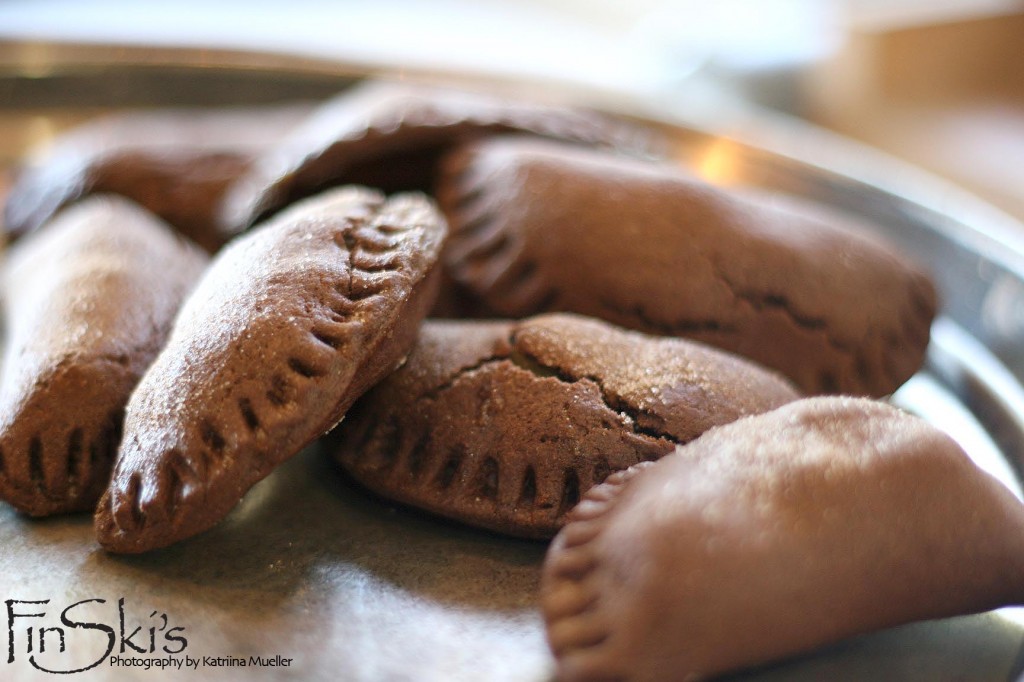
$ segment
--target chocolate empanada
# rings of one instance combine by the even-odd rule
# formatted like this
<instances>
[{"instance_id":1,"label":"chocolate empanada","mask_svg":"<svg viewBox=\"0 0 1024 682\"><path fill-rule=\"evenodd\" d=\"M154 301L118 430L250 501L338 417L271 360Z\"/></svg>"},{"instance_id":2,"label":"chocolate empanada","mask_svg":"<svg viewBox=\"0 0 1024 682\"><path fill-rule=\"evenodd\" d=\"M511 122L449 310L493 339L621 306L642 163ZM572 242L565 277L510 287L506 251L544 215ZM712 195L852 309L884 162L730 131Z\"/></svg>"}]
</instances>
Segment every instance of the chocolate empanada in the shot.
<instances>
[{"instance_id":1,"label":"chocolate empanada","mask_svg":"<svg viewBox=\"0 0 1024 682\"><path fill-rule=\"evenodd\" d=\"M431 191L434 186L434 172L437 158L460 142L490 133L514 131L596 145L608 146L634 153L654 153L663 147L656 133L585 110L521 102L496 96L424 85L383 81L368 81L343 92L323 106L277 146L261 156L257 164L231 188L225 200L222 220L226 231L235 232L297 200L330 186L354 183L381 188L389 192L410 190Z\"/></svg>"},{"instance_id":2,"label":"chocolate empanada","mask_svg":"<svg viewBox=\"0 0 1024 682\"><path fill-rule=\"evenodd\" d=\"M118 444L124 408L132 390L166 339L179 305L206 265L207 258L198 247L186 243L152 215L124 199L96 196L62 212L39 231L18 243L9 253L2 283L8 343L0 385L0 496L25 513L43 515L93 509L107 482Z\"/></svg>"},{"instance_id":3,"label":"chocolate empanada","mask_svg":"<svg viewBox=\"0 0 1024 682\"><path fill-rule=\"evenodd\" d=\"M708 185L678 168L546 141L507 137L469 144L448 158L437 195L452 229L445 257L447 272L483 304L482 314L516 318L544 311L567 311L596 316L640 331L689 337L747 357L786 374L806 393L848 393L878 396L892 392L921 366L937 304L933 284L919 269L873 237L814 218L743 199Z\"/></svg>"},{"instance_id":4,"label":"chocolate empanada","mask_svg":"<svg viewBox=\"0 0 1024 682\"><path fill-rule=\"evenodd\" d=\"M413 345L419 325L436 296L440 251L447 227L432 203L422 195L398 195L389 199L374 190L348 186L300 202L223 249L182 308L167 345L141 381L128 406L123 439L111 484L97 511L96 530L102 546L114 552L138 552L164 546L207 529L228 513L252 485L338 422L355 399L401 362Z\"/></svg>"},{"instance_id":5,"label":"chocolate empanada","mask_svg":"<svg viewBox=\"0 0 1024 682\"><path fill-rule=\"evenodd\" d=\"M226 188L248 168L253 157L263 151L306 115L309 105L294 105L262 108L213 110L187 109L111 115L91 121L60 135L48 151L21 170L4 209L5 231L14 238L40 227L62 207L92 193L114 193L134 200L210 251L218 249L226 239L216 226L217 212Z\"/></svg>"},{"instance_id":6,"label":"chocolate empanada","mask_svg":"<svg viewBox=\"0 0 1024 682\"><path fill-rule=\"evenodd\" d=\"M925 422L889 406L864 399L813 398L713 429L655 464L646 463L616 475L584 496L549 549L542 575L541 602L561 681L574 682L592 680L651 681L699 680L806 652L848 636L913 621L988 610L1003 605L1024 603L1024 507L1002 484L976 467L954 441Z\"/></svg>"},{"instance_id":7,"label":"chocolate empanada","mask_svg":"<svg viewBox=\"0 0 1024 682\"><path fill-rule=\"evenodd\" d=\"M799 397L786 380L743 359L682 339L656 338L576 315L558 314L516 322L427 322L406 364L361 399L332 437L336 459L353 477L383 496L474 525L524 537L552 537L580 496L611 473L664 455L715 425L774 408Z\"/></svg>"}]
</instances>

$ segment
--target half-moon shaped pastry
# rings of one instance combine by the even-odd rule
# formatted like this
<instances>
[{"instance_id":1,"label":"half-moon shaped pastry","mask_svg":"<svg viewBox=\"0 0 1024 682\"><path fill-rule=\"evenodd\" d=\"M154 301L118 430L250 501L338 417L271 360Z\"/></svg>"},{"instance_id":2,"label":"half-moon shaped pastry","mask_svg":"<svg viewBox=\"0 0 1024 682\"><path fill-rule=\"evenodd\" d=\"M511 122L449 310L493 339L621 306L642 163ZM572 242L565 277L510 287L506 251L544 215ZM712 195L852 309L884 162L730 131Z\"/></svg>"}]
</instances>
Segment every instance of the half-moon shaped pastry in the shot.
<instances>
[{"instance_id":1,"label":"half-moon shaped pastry","mask_svg":"<svg viewBox=\"0 0 1024 682\"><path fill-rule=\"evenodd\" d=\"M124 434L111 486L100 502L95 525L100 543L109 551L131 553L162 547L205 530L225 516L249 489L281 463L338 423L352 402L400 363L413 345L420 324L436 295L439 254L447 226L431 202L421 195L405 194L386 199L380 192L356 187L336 189L299 203L223 249L182 308L167 345L144 376L127 407Z\"/></svg>"},{"instance_id":2,"label":"half-moon shaped pastry","mask_svg":"<svg viewBox=\"0 0 1024 682\"><path fill-rule=\"evenodd\" d=\"M436 160L459 142L496 132L519 132L617 148L632 153L649 153L661 148L655 133L585 110L511 100L498 96L427 85L384 81L367 81L345 91L316 110L309 120L264 154L247 174L227 193L223 209L223 226L231 234L295 201L330 186L353 183L380 188L388 192L412 190L433 191Z\"/></svg>"},{"instance_id":3,"label":"half-moon shaped pastry","mask_svg":"<svg viewBox=\"0 0 1024 682\"><path fill-rule=\"evenodd\" d=\"M553 536L581 495L610 474L644 460L657 459L711 427L774 408L799 397L786 380L743 359L683 339L657 338L620 329L602 321L557 313L517 322L427 322L406 364L361 399L336 433L335 458L353 477L381 495L459 521L513 535L541 538Z\"/></svg>"},{"instance_id":4,"label":"half-moon shaped pastry","mask_svg":"<svg viewBox=\"0 0 1024 682\"><path fill-rule=\"evenodd\" d=\"M111 192L137 202L210 251L216 251L226 239L216 227L217 212L226 188L248 169L253 157L268 147L308 113L308 104L247 109L185 109L111 115L85 123L59 136L51 148L22 168L4 209L4 229L13 238L40 227L62 207L90 194Z\"/></svg>"},{"instance_id":5,"label":"half-moon shaped pastry","mask_svg":"<svg viewBox=\"0 0 1024 682\"><path fill-rule=\"evenodd\" d=\"M541 140L508 137L469 144L448 158L437 195L452 229L444 260L450 276L483 304L483 314L517 318L545 311L577 312L650 333L688 337L748 357L789 377L806 393L841 393L880 396L894 391L921 366L937 302L932 282L917 268L881 241L814 217L739 198L691 177L679 168Z\"/></svg>"},{"instance_id":6,"label":"half-moon shaped pastry","mask_svg":"<svg viewBox=\"0 0 1024 682\"><path fill-rule=\"evenodd\" d=\"M175 234L168 226L126 199L95 196L61 213L37 233L16 244L8 254L3 279L4 310L7 333L5 358L0 386L0 496L21 511L36 516L93 509L107 482L118 444L124 408L136 384L165 341L178 307L207 264L207 255Z\"/></svg>"},{"instance_id":7,"label":"half-moon shaped pastry","mask_svg":"<svg viewBox=\"0 0 1024 682\"><path fill-rule=\"evenodd\" d=\"M663 459L616 474L584 496L549 549L542 574L541 603L562 682L596 680L653 681L698 680L782 659L857 634L915 621L983 611L1004 605L1024 603L1024 507L1002 484L976 467L950 438L916 417L865 399L817 398L798 402L712 430Z\"/></svg>"}]
</instances>

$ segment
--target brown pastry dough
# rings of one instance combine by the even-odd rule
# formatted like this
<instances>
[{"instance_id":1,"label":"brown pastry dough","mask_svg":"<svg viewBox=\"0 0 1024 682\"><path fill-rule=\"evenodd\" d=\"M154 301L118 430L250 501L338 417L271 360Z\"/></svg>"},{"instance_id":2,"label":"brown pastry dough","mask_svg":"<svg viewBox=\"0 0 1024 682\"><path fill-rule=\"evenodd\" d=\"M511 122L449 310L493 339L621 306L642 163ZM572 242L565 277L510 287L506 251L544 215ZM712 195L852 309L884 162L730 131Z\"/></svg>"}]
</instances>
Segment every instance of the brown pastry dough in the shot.
<instances>
[{"instance_id":1,"label":"brown pastry dough","mask_svg":"<svg viewBox=\"0 0 1024 682\"><path fill-rule=\"evenodd\" d=\"M223 250L183 307L167 345L141 381L128 406L123 440L111 485L97 511L96 528L101 545L114 552L138 552L164 546L207 529L227 514L251 486L339 421L354 399L392 370L409 353L421 321L436 295L439 251L447 228L431 202L420 195L399 195L387 200L376 191L352 187L334 190L298 204Z\"/></svg>"},{"instance_id":2,"label":"brown pastry dough","mask_svg":"<svg viewBox=\"0 0 1024 682\"><path fill-rule=\"evenodd\" d=\"M559 679L568 682L591 680L695 680L780 659L856 634L912 621L982 611L1024 600L1024 508L1003 485L976 467L951 439L916 417L865 399L815 398L716 428L662 460L617 474L585 496L551 546L543 569L541 599L550 643L558 661Z\"/></svg>"},{"instance_id":3,"label":"brown pastry dough","mask_svg":"<svg viewBox=\"0 0 1024 682\"><path fill-rule=\"evenodd\" d=\"M3 279L7 334L6 356L0 386L0 496L25 513L43 515L93 509L108 480L119 438L124 407L134 386L163 343L179 305L204 268L208 258L194 245L187 244L157 219L130 202L114 197L93 197L64 212L36 234L16 245L9 254Z\"/></svg>"},{"instance_id":4,"label":"brown pastry dough","mask_svg":"<svg viewBox=\"0 0 1024 682\"><path fill-rule=\"evenodd\" d=\"M447 158L438 196L453 231L444 257L451 277L478 298L491 316L518 317L553 310L579 312L647 332L689 337L739 354L782 372L807 393L848 393L880 396L891 392L921 367L937 303L931 280L883 244L862 234L804 216L740 199L688 176L680 169L539 140L504 138L473 143Z\"/></svg>"},{"instance_id":5,"label":"brown pastry dough","mask_svg":"<svg viewBox=\"0 0 1024 682\"><path fill-rule=\"evenodd\" d=\"M470 524L518 536L551 538L582 493L611 473L646 459L657 459L715 425L771 409L798 397L787 381L740 358L681 339L654 338L583 317L561 314L514 322L427 322L407 363L360 400L337 432L336 459L352 476L383 496Z\"/></svg>"},{"instance_id":6,"label":"brown pastry dough","mask_svg":"<svg viewBox=\"0 0 1024 682\"><path fill-rule=\"evenodd\" d=\"M227 186L248 168L253 157L270 146L309 112L309 104L260 108L207 110L186 109L112 115L89 122L60 136L49 151L23 169L5 207L5 229L12 238L38 228L64 206L90 194L107 192L130 198L153 212L211 252L222 246L225 238L216 227L216 214Z\"/></svg>"},{"instance_id":7,"label":"brown pastry dough","mask_svg":"<svg viewBox=\"0 0 1024 682\"><path fill-rule=\"evenodd\" d=\"M383 81L367 81L346 91L322 106L309 120L263 156L248 174L240 179L225 198L223 223L227 232L235 232L293 202L329 186L353 183L382 188L389 192L410 190L431 191L434 185L434 167L439 156L459 142L497 131L514 131L618 148L633 153L653 153L661 149L661 141L653 131L614 121L590 111L514 101L495 96L424 85Z\"/></svg>"}]
</instances>

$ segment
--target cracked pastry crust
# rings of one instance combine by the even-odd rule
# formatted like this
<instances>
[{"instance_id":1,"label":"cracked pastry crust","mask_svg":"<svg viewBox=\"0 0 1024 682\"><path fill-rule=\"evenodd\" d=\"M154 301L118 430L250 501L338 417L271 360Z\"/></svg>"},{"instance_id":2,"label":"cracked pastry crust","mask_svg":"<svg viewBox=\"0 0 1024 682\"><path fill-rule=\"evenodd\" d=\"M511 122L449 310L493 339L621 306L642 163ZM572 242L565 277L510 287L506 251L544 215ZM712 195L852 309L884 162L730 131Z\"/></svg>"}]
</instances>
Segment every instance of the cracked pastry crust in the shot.
<instances>
[{"instance_id":1,"label":"cracked pastry crust","mask_svg":"<svg viewBox=\"0 0 1024 682\"><path fill-rule=\"evenodd\" d=\"M180 304L208 262L204 253L176 236L168 226L129 201L97 195L61 213L36 234L18 243L8 254L3 279L7 345L0 388L0 496L24 513L39 516L93 509L108 480L119 439L124 407L135 385L164 342Z\"/></svg>"},{"instance_id":2,"label":"cracked pastry crust","mask_svg":"<svg viewBox=\"0 0 1024 682\"><path fill-rule=\"evenodd\" d=\"M492 95L418 84L368 80L345 91L317 109L307 121L265 154L227 193L222 210L222 226L227 233L237 233L250 224L326 187L350 183L376 187L388 192L414 190L433 191L436 162L440 156L460 142L497 132L519 132L618 149L628 153L647 154L662 152L663 143L655 133L587 110L520 102Z\"/></svg>"},{"instance_id":3,"label":"cracked pastry crust","mask_svg":"<svg viewBox=\"0 0 1024 682\"><path fill-rule=\"evenodd\" d=\"M211 527L230 511L252 485L338 422L357 397L398 365L414 343L416 331L436 295L439 251L447 228L431 202L421 195L405 194L387 199L377 191L348 186L298 203L224 249L183 307L167 345L141 381L128 406L123 439L111 485L99 505L95 525L100 543L109 551L133 553L168 545Z\"/></svg>"},{"instance_id":4,"label":"cracked pastry crust","mask_svg":"<svg viewBox=\"0 0 1024 682\"><path fill-rule=\"evenodd\" d=\"M936 308L935 288L923 273L878 240L812 217L727 195L676 168L546 141L506 137L472 143L451 154L444 162L437 196L453 231L444 258L450 277L478 300L481 314L517 318L545 311L572 311L651 333L687 337L745 356L785 374L807 393L841 393L877 396L890 394L921 366Z\"/></svg>"},{"instance_id":5,"label":"cracked pastry crust","mask_svg":"<svg viewBox=\"0 0 1024 682\"><path fill-rule=\"evenodd\" d=\"M253 158L303 118L310 111L306 104L235 110L186 109L112 115L95 119L62 134L45 154L21 168L4 209L3 228L13 239L39 228L63 207L91 194L110 193L126 197L145 207L210 252L216 251L226 240L216 226L217 211L227 188L249 167Z\"/></svg>"},{"instance_id":6,"label":"cracked pastry crust","mask_svg":"<svg viewBox=\"0 0 1024 682\"><path fill-rule=\"evenodd\" d=\"M803 400L714 429L655 463L645 463L613 476L585 495L549 549L542 572L541 604L560 679L566 682L700 680L805 652L852 635L913 621L982 611L1024 601L1024 507L1002 484L976 467L953 440L925 422L885 404L864 399L824 397Z\"/></svg>"},{"instance_id":7,"label":"cracked pastry crust","mask_svg":"<svg viewBox=\"0 0 1024 682\"><path fill-rule=\"evenodd\" d=\"M713 426L776 407L799 397L786 380L741 359L682 339L658 339L579 316L558 313L518 322L426 322L406 364L361 399L331 437L335 458L350 475L382 496L478 526L522 537L551 538L582 494L614 472L644 460L658 459Z\"/></svg>"}]
</instances>

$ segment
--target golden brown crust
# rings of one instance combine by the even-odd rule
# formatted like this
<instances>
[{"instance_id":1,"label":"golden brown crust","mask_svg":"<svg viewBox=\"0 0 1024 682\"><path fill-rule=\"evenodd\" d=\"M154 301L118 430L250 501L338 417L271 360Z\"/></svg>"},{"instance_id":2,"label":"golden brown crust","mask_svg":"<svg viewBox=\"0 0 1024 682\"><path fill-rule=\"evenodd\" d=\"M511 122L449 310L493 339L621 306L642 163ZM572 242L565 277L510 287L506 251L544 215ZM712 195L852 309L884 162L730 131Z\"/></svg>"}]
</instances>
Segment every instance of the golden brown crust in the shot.
<instances>
[{"instance_id":1,"label":"golden brown crust","mask_svg":"<svg viewBox=\"0 0 1024 682\"><path fill-rule=\"evenodd\" d=\"M927 423L882 403L861 399L814 397L712 430L656 463L628 471L586 494L550 548L542 574L541 603L560 678L568 682L614 679L628 681L703 679L805 652L847 636L911 621L980 611L1024 600L1024 509L1008 490L974 465L953 440Z\"/></svg>"},{"instance_id":2,"label":"golden brown crust","mask_svg":"<svg viewBox=\"0 0 1024 682\"><path fill-rule=\"evenodd\" d=\"M93 197L61 214L38 233L12 248L3 279L8 340L0 397L0 495L20 510L35 516L92 509L107 481L119 438L124 407L134 386L163 343L179 305L205 266L207 259L196 247L186 244L157 219L131 203L114 197Z\"/></svg>"},{"instance_id":3,"label":"golden brown crust","mask_svg":"<svg viewBox=\"0 0 1024 682\"><path fill-rule=\"evenodd\" d=\"M935 287L921 271L873 238L814 218L747 201L706 185L677 168L549 142L508 137L482 141L464 147L446 159L438 196L453 231L444 259L451 277L481 301L483 314L514 318L554 310L577 312L650 333L689 337L739 354L782 372L808 393L849 393L879 396L892 392L921 366L936 305Z\"/></svg>"},{"instance_id":4,"label":"golden brown crust","mask_svg":"<svg viewBox=\"0 0 1024 682\"><path fill-rule=\"evenodd\" d=\"M354 478L386 497L485 528L524 537L552 537L581 494L610 474L642 460L659 458L713 426L771 409L798 397L794 390L780 377L733 356L680 339L658 339L574 315L548 315L518 322L427 322L406 364L361 400L335 434L335 458Z\"/></svg>"},{"instance_id":5,"label":"golden brown crust","mask_svg":"<svg viewBox=\"0 0 1024 682\"><path fill-rule=\"evenodd\" d=\"M399 195L389 199L374 190L352 187L331 191L297 204L223 250L180 312L168 344L141 381L128 406L124 436L111 487L101 502L95 524L102 546L114 552L139 552L174 543L212 526L224 516L253 484L339 421L354 399L397 365L412 346L418 326L436 296L438 258L446 227L433 205L420 195Z\"/></svg>"}]
</instances>

